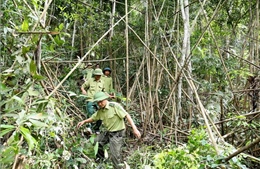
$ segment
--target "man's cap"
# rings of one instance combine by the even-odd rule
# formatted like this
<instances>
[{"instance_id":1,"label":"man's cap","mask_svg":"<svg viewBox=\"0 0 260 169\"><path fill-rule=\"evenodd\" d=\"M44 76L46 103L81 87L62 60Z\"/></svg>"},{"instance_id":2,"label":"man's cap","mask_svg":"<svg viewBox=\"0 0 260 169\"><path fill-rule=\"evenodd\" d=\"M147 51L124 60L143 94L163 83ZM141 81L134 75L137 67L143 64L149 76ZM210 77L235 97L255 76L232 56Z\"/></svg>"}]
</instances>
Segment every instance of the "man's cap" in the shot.
<instances>
[{"instance_id":1,"label":"man's cap","mask_svg":"<svg viewBox=\"0 0 260 169\"><path fill-rule=\"evenodd\" d=\"M87 66L92 66L92 63L88 63Z\"/></svg>"},{"instance_id":2,"label":"man's cap","mask_svg":"<svg viewBox=\"0 0 260 169\"><path fill-rule=\"evenodd\" d=\"M94 70L93 75L103 75L103 73L101 69L98 68Z\"/></svg>"},{"instance_id":3,"label":"man's cap","mask_svg":"<svg viewBox=\"0 0 260 169\"><path fill-rule=\"evenodd\" d=\"M94 102L97 102L105 100L109 98L109 95L103 92L97 92L94 96Z\"/></svg>"},{"instance_id":4,"label":"man's cap","mask_svg":"<svg viewBox=\"0 0 260 169\"><path fill-rule=\"evenodd\" d=\"M103 70L103 74L105 71L109 71L111 73L112 72L111 68L107 67L106 66Z\"/></svg>"}]
</instances>

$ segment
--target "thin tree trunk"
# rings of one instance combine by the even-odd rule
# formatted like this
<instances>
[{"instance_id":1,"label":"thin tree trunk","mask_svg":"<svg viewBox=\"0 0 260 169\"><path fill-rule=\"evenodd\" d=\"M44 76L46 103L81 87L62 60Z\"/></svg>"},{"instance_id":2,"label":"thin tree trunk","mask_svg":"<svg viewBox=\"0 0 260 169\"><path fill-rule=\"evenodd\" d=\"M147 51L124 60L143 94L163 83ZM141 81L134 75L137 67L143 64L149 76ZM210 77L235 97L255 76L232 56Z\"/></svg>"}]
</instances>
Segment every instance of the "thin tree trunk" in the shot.
<instances>
[{"instance_id":1,"label":"thin tree trunk","mask_svg":"<svg viewBox=\"0 0 260 169\"><path fill-rule=\"evenodd\" d=\"M187 42L185 53L187 59L190 55L190 31L189 14L189 4L188 0L184 0L184 6L185 6L184 10L186 19L184 27L185 28L184 31L185 31L184 34L187 34ZM190 104L188 104L189 119L189 125L188 127L190 130L191 126L191 122L193 113L192 105ZM192 76L192 64L190 59L189 59L187 64L188 66L188 75L190 79ZM193 102L193 94L192 90L188 85L188 92L187 92L191 102Z\"/></svg>"},{"instance_id":2,"label":"thin tree trunk","mask_svg":"<svg viewBox=\"0 0 260 169\"><path fill-rule=\"evenodd\" d=\"M260 13L259 9L260 3L258 0L256 6L256 10L255 14L256 12L255 25L256 23L255 28L255 34L253 39L256 39L255 51L255 64L259 66L260 62L259 64L260 60L259 53L260 49L259 40L256 40L260 38L259 37L260 26L259 21L260 23L259 19L259 11ZM260 70L257 70L254 66L254 71L255 73L259 71Z\"/></svg>"},{"instance_id":3,"label":"thin tree trunk","mask_svg":"<svg viewBox=\"0 0 260 169\"><path fill-rule=\"evenodd\" d=\"M126 45L126 97L127 95L126 99L127 97L126 102L126 111L128 111L128 98L131 97L127 94L129 94L129 48L128 44L129 46L128 41L128 2L129 1L125 0L125 14L126 16L125 21L126 19L125 26L126 24L125 29Z\"/></svg>"},{"instance_id":4,"label":"thin tree trunk","mask_svg":"<svg viewBox=\"0 0 260 169\"><path fill-rule=\"evenodd\" d=\"M84 52L83 54L84 50L83 47L84 49L83 44L83 33L81 28L79 32L80 32L80 57L82 58L84 54ZM82 27L82 22L80 22L80 26Z\"/></svg>"},{"instance_id":5,"label":"thin tree trunk","mask_svg":"<svg viewBox=\"0 0 260 169\"><path fill-rule=\"evenodd\" d=\"M189 9L187 5L188 5L188 0L184 0L184 2L182 1L180 1L181 12L184 25L184 34L182 47L182 51L181 58L179 63L180 63L181 68L183 68L186 58L189 56L190 44L189 40L190 36L189 27ZM182 95L182 75L180 75L178 83L177 96L177 114L175 123L178 125L179 119L183 118L182 117L182 107L181 103ZM180 71L183 71L183 69L180 69ZM189 91L191 93L192 93L190 89Z\"/></svg>"},{"instance_id":6,"label":"thin tree trunk","mask_svg":"<svg viewBox=\"0 0 260 169\"><path fill-rule=\"evenodd\" d=\"M151 120L153 119L153 115L151 101L152 103L151 88L151 80L150 63L150 52L146 49L150 46L149 42L150 36L150 32L149 27L151 18L150 17L150 10L149 8L151 4L150 0L146 0L146 5L145 22L145 44L147 48L145 48L145 55L147 62L146 61L147 69L147 80L148 86L143 86L144 88L148 87L148 91L147 104L146 110L147 116L145 120L144 131L144 135L146 135L146 128L148 124L151 124ZM154 124L151 125L154 126Z\"/></svg>"},{"instance_id":7,"label":"thin tree trunk","mask_svg":"<svg viewBox=\"0 0 260 169\"><path fill-rule=\"evenodd\" d=\"M114 0L112 2L112 9L110 17L110 27L112 28L110 33L109 36L109 45L108 54L109 58L111 58L112 60L113 56L112 46L112 39L114 34L114 30L113 28L115 15L116 5L116 1ZM116 71L117 71L116 68L116 62L113 62L111 59L110 63L110 67L112 67L113 68L112 79L115 79ZM114 83L113 86L115 86Z\"/></svg>"},{"instance_id":8,"label":"thin tree trunk","mask_svg":"<svg viewBox=\"0 0 260 169\"><path fill-rule=\"evenodd\" d=\"M73 43L71 45L73 49L74 47L75 40L76 30L77 20L75 19L73 27L72 41L71 43ZM72 49L70 59L71 61L73 58L74 53Z\"/></svg>"}]
</instances>

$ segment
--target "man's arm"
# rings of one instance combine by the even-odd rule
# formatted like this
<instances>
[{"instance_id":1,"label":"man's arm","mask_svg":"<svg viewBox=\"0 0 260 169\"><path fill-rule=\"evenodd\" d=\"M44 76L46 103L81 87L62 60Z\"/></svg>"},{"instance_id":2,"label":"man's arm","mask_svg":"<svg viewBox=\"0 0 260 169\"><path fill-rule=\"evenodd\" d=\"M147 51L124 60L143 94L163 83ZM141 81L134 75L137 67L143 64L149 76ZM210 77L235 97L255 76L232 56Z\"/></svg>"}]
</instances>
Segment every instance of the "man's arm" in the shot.
<instances>
[{"instance_id":1,"label":"man's arm","mask_svg":"<svg viewBox=\"0 0 260 169\"><path fill-rule=\"evenodd\" d=\"M90 123L94 121L92 118L88 118L88 119L82 121L77 124L78 129L80 127L85 123Z\"/></svg>"},{"instance_id":2,"label":"man's arm","mask_svg":"<svg viewBox=\"0 0 260 169\"><path fill-rule=\"evenodd\" d=\"M87 93L85 89L85 88L89 86L89 82L88 81L90 80L86 81L86 82L82 84L81 88L82 94L85 94L86 96Z\"/></svg>"},{"instance_id":3,"label":"man's arm","mask_svg":"<svg viewBox=\"0 0 260 169\"><path fill-rule=\"evenodd\" d=\"M139 131L133 121L130 115L128 114L127 113L126 117L133 130L134 135L139 139L141 136L140 132Z\"/></svg>"}]
</instances>

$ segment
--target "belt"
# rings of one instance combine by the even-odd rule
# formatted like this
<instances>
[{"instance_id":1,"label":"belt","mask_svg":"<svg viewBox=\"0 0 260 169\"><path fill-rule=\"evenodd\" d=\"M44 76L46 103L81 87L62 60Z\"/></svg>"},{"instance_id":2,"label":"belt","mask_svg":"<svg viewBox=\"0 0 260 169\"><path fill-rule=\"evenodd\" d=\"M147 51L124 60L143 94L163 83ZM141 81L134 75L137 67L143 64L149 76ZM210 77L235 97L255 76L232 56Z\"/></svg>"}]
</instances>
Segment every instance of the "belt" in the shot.
<instances>
[{"instance_id":1,"label":"belt","mask_svg":"<svg viewBox=\"0 0 260 169\"><path fill-rule=\"evenodd\" d=\"M122 130L115 131L107 132L113 136L123 136L125 134L123 134L125 130L126 129L122 129Z\"/></svg>"},{"instance_id":2,"label":"belt","mask_svg":"<svg viewBox=\"0 0 260 169\"><path fill-rule=\"evenodd\" d=\"M115 133L124 131L126 129L121 129L123 130L113 131L109 131L109 133Z\"/></svg>"}]
</instances>

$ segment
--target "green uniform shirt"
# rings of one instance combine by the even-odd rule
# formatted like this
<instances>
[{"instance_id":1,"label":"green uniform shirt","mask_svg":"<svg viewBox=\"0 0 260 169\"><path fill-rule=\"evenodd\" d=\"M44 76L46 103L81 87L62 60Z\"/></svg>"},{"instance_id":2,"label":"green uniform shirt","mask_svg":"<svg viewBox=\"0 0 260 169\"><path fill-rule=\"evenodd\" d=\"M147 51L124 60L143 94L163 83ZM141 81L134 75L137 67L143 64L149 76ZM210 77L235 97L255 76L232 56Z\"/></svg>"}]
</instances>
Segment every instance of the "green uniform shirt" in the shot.
<instances>
[{"instance_id":1,"label":"green uniform shirt","mask_svg":"<svg viewBox=\"0 0 260 169\"><path fill-rule=\"evenodd\" d=\"M84 76L84 80L86 81L92 78L94 69L90 68L86 68L86 69L82 71L84 72L82 72Z\"/></svg>"},{"instance_id":2,"label":"green uniform shirt","mask_svg":"<svg viewBox=\"0 0 260 169\"><path fill-rule=\"evenodd\" d=\"M90 117L95 121L100 120L102 120L102 123L107 130L108 131L112 132L114 131L118 131L126 128L125 127L124 117L128 114L120 104L115 102L108 102L106 106L104 108L100 109Z\"/></svg>"},{"instance_id":3,"label":"green uniform shirt","mask_svg":"<svg viewBox=\"0 0 260 169\"><path fill-rule=\"evenodd\" d=\"M109 93L109 92L113 91L113 88L112 77L104 75L101 77L104 82L104 91Z\"/></svg>"},{"instance_id":4,"label":"green uniform shirt","mask_svg":"<svg viewBox=\"0 0 260 169\"><path fill-rule=\"evenodd\" d=\"M98 92L103 91L104 87L104 83L101 79L97 81L93 78L90 79L83 84L83 88L86 90L87 88L87 101L93 101L94 94Z\"/></svg>"}]
</instances>

